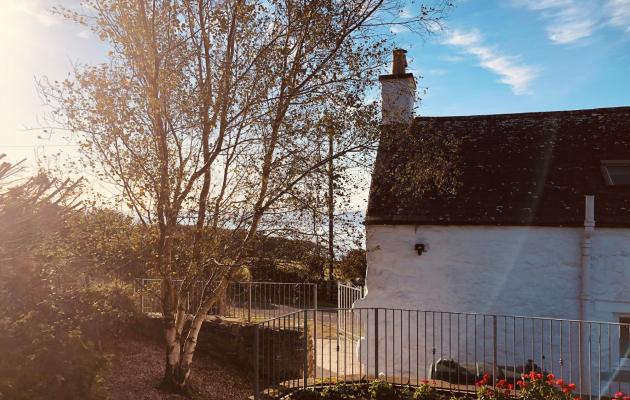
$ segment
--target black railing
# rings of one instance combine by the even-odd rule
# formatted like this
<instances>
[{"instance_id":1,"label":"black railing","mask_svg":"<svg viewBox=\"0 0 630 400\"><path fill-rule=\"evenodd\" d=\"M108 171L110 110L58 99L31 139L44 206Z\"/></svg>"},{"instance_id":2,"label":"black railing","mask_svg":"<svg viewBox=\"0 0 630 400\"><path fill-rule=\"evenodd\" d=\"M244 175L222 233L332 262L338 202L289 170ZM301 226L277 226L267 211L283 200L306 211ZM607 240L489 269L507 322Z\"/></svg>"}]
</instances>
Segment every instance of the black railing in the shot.
<instances>
[{"instance_id":1,"label":"black railing","mask_svg":"<svg viewBox=\"0 0 630 400\"><path fill-rule=\"evenodd\" d=\"M322 386L337 382L365 382L375 379L406 385L419 385L427 379L439 387L453 391L474 391L475 383L485 374L489 374L491 385L502 378L516 386L522 374L534 371L576 384L576 392L585 397L613 397L616 391L628 392L630 388L630 369L626 370L626 357L630 325L615 323L527 317L378 308L298 310L257 324L254 382L255 398L279 396L305 387Z\"/></svg>"}]
</instances>

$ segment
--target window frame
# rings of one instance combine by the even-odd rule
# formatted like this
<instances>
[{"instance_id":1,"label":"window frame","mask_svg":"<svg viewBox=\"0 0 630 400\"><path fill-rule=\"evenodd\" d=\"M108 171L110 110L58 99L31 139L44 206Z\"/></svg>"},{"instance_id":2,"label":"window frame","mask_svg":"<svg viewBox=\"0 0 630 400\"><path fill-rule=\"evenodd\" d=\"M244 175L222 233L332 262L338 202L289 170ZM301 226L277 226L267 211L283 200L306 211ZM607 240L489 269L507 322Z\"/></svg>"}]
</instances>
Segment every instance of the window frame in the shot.
<instances>
[{"instance_id":1,"label":"window frame","mask_svg":"<svg viewBox=\"0 0 630 400\"><path fill-rule=\"evenodd\" d=\"M630 327L628 328L628 332L626 340L626 347L627 353L622 351L622 344L621 325L620 327L620 331L618 347L618 351L617 351L619 359L624 363L630 363ZM617 314L617 322L621 324L628 324L630 325L630 314ZM622 319L626 319L629 320L628 322L622 322Z\"/></svg>"},{"instance_id":2,"label":"window frame","mask_svg":"<svg viewBox=\"0 0 630 400\"><path fill-rule=\"evenodd\" d=\"M600 168L605 182L607 186L629 186L630 188L630 183L626 184L622 184L614 183L608 171L608 167L628 167L630 171L630 160L601 160Z\"/></svg>"}]
</instances>

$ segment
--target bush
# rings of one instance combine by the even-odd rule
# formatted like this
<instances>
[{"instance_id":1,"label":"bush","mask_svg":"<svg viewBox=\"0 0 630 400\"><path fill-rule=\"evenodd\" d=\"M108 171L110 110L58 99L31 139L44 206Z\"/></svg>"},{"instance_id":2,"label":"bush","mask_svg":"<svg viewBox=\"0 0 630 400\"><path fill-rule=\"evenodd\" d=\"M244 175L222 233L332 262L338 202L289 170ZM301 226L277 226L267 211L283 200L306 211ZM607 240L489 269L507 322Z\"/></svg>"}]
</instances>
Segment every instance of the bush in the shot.
<instances>
[{"instance_id":1,"label":"bush","mask_svg":"<svg viewBox=\"0 0 630 400\"><path fill-rule=\"evenodd\" d=\"M576 385L572 383L566 383L561 379L556 380L554 374L548 374L545 376L541 373L533 371L522 375L522 379L516 383L520 387L519 398L526 400L537 400L541 399L550 400L572 400Z\"/></svg>"},{"instance_id":2,"label":"bush","mask_svg":"<svg viewBox=\"0 0 630 400\"><path fill-rule=\"evenodd\" d=\"M0 359L0 396L16 400L29 399L100 399L104 397L101 388L102 378L106 365L106 359L73 321L73 316L67 314L62 308L51 302L42 302L33 310L16 318L6 317L0 320L0 348L6 349Z\"/></svg>"},{"instance_id":3,"label":"bush","mask_svg":"<svg viewBox=\"0 0 630 400\"><path fill-rule=\"evenodd\" d=\"M310 388L306 389L300 390L292 394L290 398L296 400L316 400L321 399L321 393L316 390L312 388Z\"/></svg>"},{"instance_id":4,"label":"bush","mask_svg":"<svg viewBox=\"0 0 630 400\"><path fill-rule=\"evenodd\" d=\"M14 299L13 306L0 311L0 348L4 349L0 362L0 398L19 400L44 399L82 399L93 400L106 398L102 386L108 360L101 347L102 339L118 335L130 321L136 310L128 288L111 285L104 285L63 293L48 292L41 287L31 287L31 298L27 300ZM28 306L22 309L21 304Z\"/></svg>"},{"instance_id":5,"label":"bush","mask_svg":"<svg viewBox=\"0 0 630 400\"><path fill-rule=\"evenodd\" d=\"M413 395L413 400L431 400L435 398L436 392L434 388L425 380L419 387L417 387Z\"/></svg>"},{"instance_id":6,"label":"bush","mask_svg":"<svg viewBox=\"0 0 630 400\"><path fill-rule=\"evenodd\" d=\"M360 388L355 386L341 383L335 385L331 385L325 388L322 392L322 399L329 400L357 399L356 395L357 396L360 392Z\"/></svg>"},{"instance_id":7,"label":"bush","mask_svg":"<svg viewBox=\"0 0 630 400\"><path fill-rule=\"evenodd\" d=\"M128 286L122 286L116 283L107 284L93 285L85 289L74 291L63 296L59 302L67 315L72 316L76 324L87 336L91 340L98 343L104 338L116 338L131 324L138 312L136 305L133 298L132 289Z\"/></svg>"},{"instance_id":8,"label":"bush","mask_svg":"<svg viewBox=\"0 0 630 400\"><path fill-rule=\"evenodd\" d=\"M371 399L376 400L390 400L395 398L396 392L392 384L384 381L379 380L375 380L370 383L368 390Z\"/></svg>"}]
</instances>

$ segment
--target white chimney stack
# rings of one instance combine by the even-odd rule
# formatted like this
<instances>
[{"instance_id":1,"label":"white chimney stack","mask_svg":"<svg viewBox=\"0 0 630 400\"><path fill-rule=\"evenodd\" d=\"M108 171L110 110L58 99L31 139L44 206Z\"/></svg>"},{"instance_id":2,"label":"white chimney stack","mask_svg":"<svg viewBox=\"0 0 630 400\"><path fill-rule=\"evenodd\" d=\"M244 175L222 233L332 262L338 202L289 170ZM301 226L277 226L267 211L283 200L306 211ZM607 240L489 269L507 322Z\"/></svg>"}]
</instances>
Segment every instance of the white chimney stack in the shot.
<instances>
[{"instance_id":1,"label":"white chimney stack","mask_svg":"<svg viewBox=\"0 0 630 400\"><path fill-rule=\"evenodd\" d=\"M412 73L406 73L407 62L404 49L394 49L393 54L392 75L382 75L378 78L382 86L382 124L386 125L391 124L407 124L411 123L414 117L413 111L416 92L416 84Z\"/></svg>"}]
</instances>

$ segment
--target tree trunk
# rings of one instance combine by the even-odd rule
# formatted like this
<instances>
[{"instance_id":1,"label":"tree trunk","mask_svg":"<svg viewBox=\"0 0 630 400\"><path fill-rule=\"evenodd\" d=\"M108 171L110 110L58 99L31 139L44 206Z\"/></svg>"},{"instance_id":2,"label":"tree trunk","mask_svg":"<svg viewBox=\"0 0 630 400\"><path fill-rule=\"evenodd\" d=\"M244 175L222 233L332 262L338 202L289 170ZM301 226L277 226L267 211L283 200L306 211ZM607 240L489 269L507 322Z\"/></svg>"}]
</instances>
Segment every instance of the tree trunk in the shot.
<instances>
[{"instance_id":1,"label":"tree trunk","mask_svg":"<svg viewBox=\"0 0 630 400\"><path fill-rule=\"evenodd\" d=\"M165 371L161 387L165 390L176 393L182 394L187 396L191 395L190 376L194 353L196 348L198 335L202 325L208 312L225 293L225 289L222 285L211 297L205 300L194 316L187 330L185 338L183 334L185 322L188 320L184 306L178 306L177 320L165 318L166 360Z\"/></svg>"},{"instance_id":2,"label":"tree trunk","mask_svg":"<svg viewBox=\"0 0 630 400\"><path fill-rule=\"evenodd\" d=\"M327 176L328 182L327 203L328 225L328 280L329 278L328 287L328 296L330 300L332 298L334 275L334 193L334 165L333 161L334 149L333 132L332 128L328 128L328 161Z\"/></svg>"}]
</instances>

